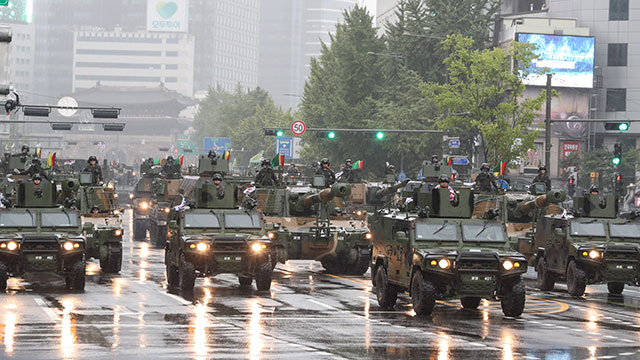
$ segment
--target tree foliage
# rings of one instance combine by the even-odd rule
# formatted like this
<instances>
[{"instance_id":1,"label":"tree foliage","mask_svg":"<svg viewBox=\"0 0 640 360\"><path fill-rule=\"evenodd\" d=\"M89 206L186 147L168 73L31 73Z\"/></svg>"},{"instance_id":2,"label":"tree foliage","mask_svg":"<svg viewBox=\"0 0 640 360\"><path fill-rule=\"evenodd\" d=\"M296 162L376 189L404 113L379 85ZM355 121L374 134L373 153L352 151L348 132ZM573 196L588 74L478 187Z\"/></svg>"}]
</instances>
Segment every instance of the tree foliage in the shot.
<instances>
[{"instance_id":1,"label":"tree foliage","mask_svg":"<svg viewBox=\"0 0 640 360\"><path fill-rule=\"evenodd\" d=\"M534 145L534 141L539 135L539 131L531 130L532 123L539 115L546 96L544 91L535 98L526 99L522 98L525 88L522 79L527 76L528 65L535 57L532 46L524 43L513 42L508 49L495 48L479 50L474 48L474 40L460 35L453 35L443 42L443 47L451 54L443 61L447 69L448 83L442 84L432 82L424 85L424 94L435 102L444 116L438 123L439 127L461 137L461 142L468 152L472 153L476 142L480 142L485 161L495 164L501 161L510 162L525 154ZM516 64L512 68L512 60Z\"/></svg>"},{"instance_id":2,"label":"tree foliage","mask_svg":"<svg viewBox=\"0 0 640 360\"><path fill-rule=\"evenodd\" d=\"M591 173L596 173L599 175L594 180L597 185L604 189L613 190L614 176L616 172L623 175L625 181L631 181L635 176L635 170L640 160L640 150L633 147L627 147L622 153L621 164L617 167L612 164L613 152L604 148L595 149L582 154L574 153L561 160L560 164L564 168L571 166L575 166L579 169L578 185L586 189L592 182Z\"/></svg>"}]
</instances>

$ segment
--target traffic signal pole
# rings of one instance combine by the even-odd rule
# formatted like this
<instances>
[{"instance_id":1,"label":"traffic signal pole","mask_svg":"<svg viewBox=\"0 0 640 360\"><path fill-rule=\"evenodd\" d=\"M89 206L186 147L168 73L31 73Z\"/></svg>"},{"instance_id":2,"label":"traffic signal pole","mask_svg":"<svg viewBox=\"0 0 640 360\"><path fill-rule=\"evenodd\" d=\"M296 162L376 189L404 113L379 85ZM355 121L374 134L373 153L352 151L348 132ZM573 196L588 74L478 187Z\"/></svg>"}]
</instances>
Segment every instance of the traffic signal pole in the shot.
<instances>
[{"instance_id":1,"label":"traffic signal pole","mask_svg":"<svg viewBox=\"0 0 640 360\"><path fill-rule=\"evenodd\" d=\"M545 165L549 171L551 170L550 166L551 152L551 112L552 90L552 85L551 87L552 79L552 74L547 74L546 93L546 105L545 128Z\"/></svg>"}]
</instances>

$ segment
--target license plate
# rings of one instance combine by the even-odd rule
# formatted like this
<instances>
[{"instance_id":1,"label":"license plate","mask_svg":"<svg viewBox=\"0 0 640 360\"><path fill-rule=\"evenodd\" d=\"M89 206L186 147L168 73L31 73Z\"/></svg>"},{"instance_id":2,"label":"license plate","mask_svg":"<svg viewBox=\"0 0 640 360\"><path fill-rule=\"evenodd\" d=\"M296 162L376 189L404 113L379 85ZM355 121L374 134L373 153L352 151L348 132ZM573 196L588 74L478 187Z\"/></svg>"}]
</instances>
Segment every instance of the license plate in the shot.
<instances>
[{"instance_id":1,"label":"license plate","mask_svg":"<svg viewBox=\"0 0 640 360\"><path fill-rule=\"evenodd\" d=\"M223 260L226 261L241 261L242 259L242 257L232 257L227 256L223 257Z\"/></svg>"}]
</instances>

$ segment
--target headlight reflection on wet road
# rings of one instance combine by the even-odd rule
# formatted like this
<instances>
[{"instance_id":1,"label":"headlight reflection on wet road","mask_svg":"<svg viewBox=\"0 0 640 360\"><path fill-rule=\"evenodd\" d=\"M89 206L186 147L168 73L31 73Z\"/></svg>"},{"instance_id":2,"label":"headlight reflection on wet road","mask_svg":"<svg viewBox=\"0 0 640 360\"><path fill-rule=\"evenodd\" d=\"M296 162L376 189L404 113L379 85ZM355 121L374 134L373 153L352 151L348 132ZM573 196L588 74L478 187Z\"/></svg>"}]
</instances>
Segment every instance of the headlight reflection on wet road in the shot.
<instances>
[{"instance_id":1,"label":"headlight reflection on wet road","mask_svg":"<svg viewBox=\"0 0 640 360\"><path fill-rule=\"evenodd\" d=\"M72 318L71 313L74 307L73 301L69 299L62 301L63 311L61 325L61 347L63 358L72 358L75 352L76 334L75 319Z\"/></svg>"},{"instance_id":2,"label":"headlight reflection on wet road","mask_svg":"<svg viewBox=\"0 0 640 360\"><path fill-rule=\"evenodd\" d=\"M249 356L253 359L257 359L262 351L264 344L262 337L261 316L261 312L260 305L257 299L252 300L250 305L251 315L250 321L249 340Z\"/></svg>"},{"instance_id":3,"label":"headlight reflection on wet road","mask_svg":"<svg viewBox=\"0 0 640 360\"><path fill-rule=\"evenodd\" d=\"M208 304L212 296L210 290L204 287L205 296L201 303L196 304L195 315L195 319L193 325L193 346L196 359L203 359L207 358L208 348L207 340L208 336L207 329L209 328L208 309Z\"/></svg>"}]
</instances>

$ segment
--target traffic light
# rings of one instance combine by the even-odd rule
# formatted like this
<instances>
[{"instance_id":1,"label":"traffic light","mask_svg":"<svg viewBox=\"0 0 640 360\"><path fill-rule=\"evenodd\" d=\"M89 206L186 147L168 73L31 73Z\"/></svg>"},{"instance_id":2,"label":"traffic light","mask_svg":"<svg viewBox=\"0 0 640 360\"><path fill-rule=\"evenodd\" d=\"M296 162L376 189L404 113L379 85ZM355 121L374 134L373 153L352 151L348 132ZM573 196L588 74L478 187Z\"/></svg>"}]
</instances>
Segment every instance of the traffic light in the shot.
<instances>
[{"instance_id":1,"label":"traffic light","mask_svg":"<svg viewBox=\"0 0 640 360\"><path fill-rule=\"evenodd\" d=\"M385 136L385 133L381 131L377 131L375 136L376 138L376 140L383 140Z\"/></svg>"},{"instance_id":2,"label":"traffic light","mask_svg":"<svg viewBox=\"0 0 640 360\"><path fill-rule=\"evenodd\" d=\"M569 196L573 196L575 191L575 179L572 174L568 179L568 185L567 187Z\"/></svg>"},{"instance_id":3,"label":"traffic light","mask_svg":"<svg viewBox=\"0 0 640 360\"><path fill-rule=\"evenodd\" d=\"M620 165L621 162L622 152L620 143L616 143L615 145L614 143L614 149L613 153L612 164L616 166Z\"/></svg>"},{"instance_id":4,"label":"traffic light","mask_svg":"<svg viewBox=\"0 0 640 360\"><path fill-rule=\"evenodd\" d=\"M623 185L623 178L622 174L618 173L615 173L615 193L619 195L622 194L623 190L624 190Z\"/></svg>"},{"instance_id":5,"label":"traffic light","mask_svg":"<svg viewBox=\"0 0 640 360\"><path fill-rule=\"evenodd\" d=\"M605 130L610 131L619 131L623 132L628 130L630 126L630 122L607 122L604 124Z\"/></svg>"},{"instance_id":6,"label":"traffic light","mask_svg":"<svg viewBox=\"0 0 640 360\"><path fill-rule=\"evenodd\" d=\"M276 136L278 137L282 137L284 135L284 131L282 130L277 130L276 132Z\"/></svg>"},{"instance_id":7,"label":"traffic light","mask_svg":"<svg viewBox=\"0 0 640 360\"><path fill-rule=\"evenodd\" d=\"M335 139L336 135L337 134L333 131L329 131L327 134L327 138L330 139Z\"/></svg>"},{"instance_id":8,"label":"traffic light","mask_svg":"<svg viewBox=\"0 0 640 360\"><path fill-rule=\"evenodd\" d=\"M265 137L266 136L271 136L282 137L284 134L284 130L280 129L265 129L267 128L263 129Z\"/></svg>"}]
</instances>

